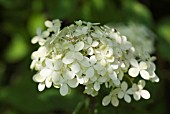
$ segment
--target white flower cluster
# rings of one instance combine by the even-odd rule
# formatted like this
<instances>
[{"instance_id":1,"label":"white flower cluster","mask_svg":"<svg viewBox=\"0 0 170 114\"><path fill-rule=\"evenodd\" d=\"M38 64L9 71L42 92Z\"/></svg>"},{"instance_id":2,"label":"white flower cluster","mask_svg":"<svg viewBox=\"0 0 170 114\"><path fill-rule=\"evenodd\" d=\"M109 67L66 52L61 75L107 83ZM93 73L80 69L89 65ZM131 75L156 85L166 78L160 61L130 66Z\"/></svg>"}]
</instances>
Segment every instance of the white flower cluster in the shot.
<instances>
[{"instance_id":1,"label":"white flower cluster","mask_svg":"<svg viewBox=\"0 0 170 114\"><path fill-rule=\"evenodd\" d=\"M145 99L151 98L148 91L144 89L145 81L149 80L153 82L157 82L160 80L155 73L155 65L153 62L153 57L149 57L146 59L141 58L136 56L135 51L133 45L128 41L126 37L122 35L114 29L106 26L101 26L97 23L93 23L81 21L77 21L73 24L62 29L60 29L61 23L59 20L54 20L52 21L46 21L45 25L47 29L33 38L31 43L38 43L40 46L38 50L32 53L32 58L31 69L35 69L37 72L33 77L34 81L39 83L38 86L38 90L42 92L45 88L49 88L53 85L55 88L59 88L60 94L64 96L70 93L71 88L75 88L82 84L85 88L84 93L93 96L97 95L102 85L111 93L104 97L102 103L105 106L111 102L113 106L118 106L119 100L123 98L127 103L131 102L132 95L135 100L139 100L141 97Z\"/></svg>"},{"instance_id":2,"label":"white flower cluster","mask_svg":"<svg viewBox=\"0 0 170 114\"><path fill-rule=\"evenodd\" d=\"M122 33L120 34L125 34L128 38L128 39L133 45L135 49L135 52L136 56L140 56L142 59L142 57L145 58L149 55L146 54L152 54L154 51L154 40L156 36L155 35L152 31L151 31L145 26L141 24L134 23L130 22L132 23L128 23L128 25L125 25L121 24L117 25L117 29Z\"/></svg>"}]
</instances>

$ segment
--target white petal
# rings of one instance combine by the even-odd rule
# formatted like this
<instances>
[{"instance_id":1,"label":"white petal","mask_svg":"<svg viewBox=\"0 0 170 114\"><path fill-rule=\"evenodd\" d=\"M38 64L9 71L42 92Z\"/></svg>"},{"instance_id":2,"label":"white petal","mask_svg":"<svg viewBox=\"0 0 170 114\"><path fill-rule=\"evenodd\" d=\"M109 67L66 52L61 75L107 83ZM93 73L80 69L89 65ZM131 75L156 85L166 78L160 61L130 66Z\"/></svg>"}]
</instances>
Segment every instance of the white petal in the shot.
<instances>
[{"instance_id":1,"label":"white petal","mask_svg":"<svg viewBox=\"0 0 170 114\"><path fill-rule=\"evenodd\" d=\"M72 66L70 66L71 70L75 73L78 73L80 70L80 65L76 62L70 65Z\"/></svg>"},{"instance_id":2,"label":"white petal","mask_svg":"<svg viewBox=\"0 0 170 114\"><path fill-rule=\"evenodd\" d=\"M112 97L111 102L112 105L116 107L119 105L119 101L116 97Z\"/></svg>"},{"instance_id":3,"label":"white petal","mask_svg":"<svg viewBox=\"0 0 170 114\"><path fill-rule=\"evenodd\" d=\"M98 91L100 90L100 86L99 82L95 82L94 84L94 88L97 92Z\"/></svg>"},{"instance_id":4,"label":"white petal","mask_svg":"<svg viewBox=\"0 0 170 114\"><path fill-rule=\"evenodd\" d=\"M122 50L120 48L116 48L115 51L116 56L121 57L122 55Z\"/></svg>"},{"instance_id":5,"label":"white petal","mask_svg":"<svg viewBox=\"0 0 170 114\"><path fill-rule=\"evenodd\" d=\"M74 45L70 43L68 46L71 51L74 51L75 49Z\"/></svg>"},{"instance_id":6,"label":"white petal","mask_svg":"<svg viewBox=\"0 0 170 114\"><path fill-rule=\"evenodd\" d=\"M141 61L139 64L139 68L142 69L147 69L147 64L145 62Z\"/></svg>"},{"instance_id":7,"label":"white petal","mask_svg":"<svg viewBox=\"0 0 170 114\"><path fill-rule=\"evenodd\" d=\"M107 67L107 72L110 74L114 73L113 72L113 70L111 66L109 64Z\"/></svg>"},{"instance_id":8,"label":"white petal","mask_svg":"<svg viewBox=\"0 0 170 114\"><path fill-rule=\"evenodd\" d=\"M89 79L93 82L96 82L97 80L97 76L95 74L94 76Z\"/></svg>"},{"instance_id":9,"label":"white petal","mask_svg":"<svg viewBox=\"0 0 170 114\"><path fill-rule=\"evenodd\" d=\"M51 75L52 71L51 69L45 68L40 71L40 75L46 77L50 75Z\"/></svg>"},{"instance_id":10,"label":"white petal","mask_svg":"<svg viewBox=\"0 0 170 114\"><path fill-rule=\"evenodd\" d=\"M100 77L99 76L98 81L102 83L106 82L107 78L105 77Z\"/></svg>"},{"instance_id":11,"label":"white petal","mask_svg":"<svg viewBox=\"0 0 170 114\"><path fill-rule=\"evenodd\" d=\"M110 75L108 76L113 80L117 80L117 76L116 72L114 72Z\"/></svg>"},{"instance_id":12,"label":"white petal","mask_svg":"<svg viewBox=\"0 0 170 114\"><path fill-rule=\"evenodd\" d=\"M136 101L140 100L141 97L139 92L135 92L133 95L133 96Z\"/></svg>"},{"instance_id":13,"label":"white petal","mask_svg":"<svg viewBox=\"0 0 170 114\"><path fill-rule=\"evenodd\" d=\"M41 74L36 74L33 76L33 80L36 82L41 82L45 81L46 77L44 76L39 75Z\"/></svg>"},{"instance_id":14,"label":"white petal","mask_svg":"<svg viewBox=\"0 0 170 114\"><path fill-rule=\"evenodd\" d=\"M86 72L86 76L90 78L94 76L94 71L93 67L89 67L91 68L88 68Z\"/></svg>"},{"instance_id":15,"label":"white petal","mask_svg":"<svg viewBox=\"0 0 170 114\"><path fill-rule=\"evenodd\" d=\"M146 84L144 80L139 80L138 84L138 88L141 89L143 89L144 88Z\"/></svg>"},{"instance_id":16,"label":"white petal","mask_svg":"<svg viewBox=\"0 0 170 114\"><path fill-rule=\"evenodd\" d=\"M132 86L132 90L134 91L138 91L139 89L137 84L135 82Z\"/></svg>"},{"instance_id":17,"label":"white petal","mask_svg":"<svg viewBox=\"0 0 170 114\"><path fill-rule=\"evenodd\" d=\"M34 36L31 41L32 44L34 44L38 42L38 40L42 37L38 36Z\"/></svg>"},{"instance_id":18,"label":"white petal","mask_svg":"<svg viewBox=\"0 0 170 114\"><path fill-rule=\"evenodd\" d=\"M114 86L119 86L120 84L120 80L118 79L114 80L113 79L113 83L116 85Z\"/></svg>"},{"instance_id":19,"label":"white petal","mask_svg":"<svg viewBox=\"0 0 170 114\"><path fill-rule=\"evenodd\" d=\"M67 84L63 84L60 89L60 93L63 97L64 96L68 94L68 85Z\"/></svg>"},{"instance_id":20,"label":"white petal","mask_svg":"<svg viewBox=\"0 0 170 114\"><path fill-rule=\"evenodd\" d=\"M132 46L130 42L127 42L123 44L122 43L121 48L123 50L127 50L131 48Z\"/></svg>"},{"instance_id":21,"label":"white petal","mask_svg":"<svg viewBox=\"0 0 170 114\"><path fill-rule=\"evenodd\" d=\"M126 66L124 62L121 62L120 66L122 67L120 68L125 68Z\"/></svg>"},{"instance_id":22,"label":"white petal","mask_svg":"<svg viewBox=\"0 0 170 114\"><path fill-rule=\"evenodd\" d=\"M122 81L121 88L124 92L127 90L128 86L127 82L124 81L123 83Z\"/></svg>"},{"instance_id":23,"label":"white petal","mask_svg":"<svg viewBox=\"0 0 170 114\"><path fill-rule=\"evenodd\" d=\"M88 26L87 28L86 26L82 28L82 32L83 34L87 34Z\"/></svg>"},{"instance_id":24,"label":"white petal","mask_svg":"<svg viewBox=\"0 0 170 114\"><path fill-rule=\"evenodd\" d=\"M90 44L92 44L92 39L93 38L89 37L87 39L88 44L92 45Z\"/></svg>"},{"instance_id":25,"label":"white petal","mask_svg":"<svg viewBox=\"0 0 170 114\"><path fill-rule=\"evenodd\" d=\"M85 76L83 77L84 83L87 83L89 80L89 78Z\"/></svg>"},{"instance_id":26,"label":"white petal","mask_svg":"<svg viewBox=\"0 0 170 114\"><path fill-rule=\"evenodd\" d=\"M75 52L74 55L75 58L80 61L83 60L83 56L82 53L78 52Z\"/></svg>"},{"instance_id":27,"label":"white petal","mask_svg":"<svg viewBox=\"0 0 170 114\"><path fill-rule=\"evenodd\" d=\"M124 99L127 103L130 103L131 101L131 97L127 94L125 94Z\"/></svg>"},{"instance_id":28,"label":"white petal","mask_svg":"<svg viewBox=\"0 0 170 114\"><path fill-rule=\"evenodd\" d=\"M89 55L93 55L94 51L92 47L90 47L89 49L88 47L87 54Z\"/></svg>"},{"instance_id":29,"label":"white petal","mask_svg":"<svg viewBox=\"0 0 170 114\"><path fill-rule=\"evenodd\" d=\"M52 75L52 81L55 85L56 84L59 82L61 75L57 72L53 72Z\"/></svg>"},{"instance_id":30,"label":"white petal","mask_svg":"<svg viewBox=\"0 0 170 114\"><path fill-rule=\"evenodd\" d=\"M119 64L118 66L118 64L113 64L110 66L114 69L118 69Z\"/></svg>"},{"instance_id":31,"label":"white petal","mask_svg":"<svg viewBox=\"0 0 170 114\"><path fill-rule=\"evenodd\" d=\"M97 47L99 44L99 42L95 41L92 43L92 47Z\"/></svg>"},{"instance_id":32,"label":"white petal","mask_svg":"<svg viewBox=\"0 0 170 114\"><path fill-rule=\"evenodd\" d=\"M141 90L140 93L142 97L142 98L147 99L151 98L150 97L150 93L146 90Z\"/></svg>"},{"instance_id":33,"label":"white petal","mask_svg":"<svg viewBox=\"0 0 170 114\"><path fill-rule=\"evenodd\" d=\"M75 44L75 51L79 51L83 49L84 47L84 42L82 41Z\"/></svg>"},{"instance_id":34,"label":"white petal","mask_svg":"<svg viewBox=\"0 0 170 114\"><path fill-rule=\"evenodd\" d=\"M128 72L129 75L133 77L137 77L139 73L139 69L137 68L130 68Z\"/></svg>"},{"instance_id":35,"label":"white petal","mask_svg":"<svg viewBox=\"0 0 170 114\"><path fill-rule=\"evenodd\" d=\"M63 63L66 64L70 64L75 60L72 58L64 57L62 60Z\"/></svg>"},{"instance_id":36,"label":"white petal","mask_svg":"<svg viewBox=\"0 0 170 114\"><path fill-rule=\"evenodd\" d=\"M151 79L152 82L159 82L159 80L160 80L158 76L154 73L153 75L154 75Z\"/></svg>"},{"instance_id":37,"label":"white petal","mask_svg":"<svg viewBox=\"0 0 170 114\"><path fill-rule=\"evenodd\" d=\"M113 53L113 49L111 48L109 48L107 53L106 56L108 57L112 57Z\"/></svg>"},{"instance_id":38,"label":"white petal","mask_svg":"<svg viewBox=\"0 0 170 114\"><path fill-rule=\"evenodd\" d=\"M107 64L105 59L103 59L102 58L101 63L102 66L106 66L106 64Z\"/></svg>"},{"instance_id":39,"label":"white petal","mask_svg":"<svg viewBox=\"0 0 170 114\"><path fill-rule=\"evenodd\" d=\"M140 73L141 77L146 80L149 80L150 76L149 73L145 70L141 70Z\"/></svg>"},{"instance_id":40,"label":"white petal","mask_svg":"<svg viewBox=\"0 0 170 114\"><path fill-rule=\"evenodd\" d=\"M83 57L85 58L80 62L82 66L86 67L90 67L89 59L87 57Z\"/></svg>"},{"instance_id":41,"label":"white petal","mask_svg":"<svg viewBox=\"0 0 170 114\"><path fill-rule=\"evenodd\" d=\"M48 37L50 33L48 32L50 31L46 31L42 32L42 34L43 37Z\"/></svg>"},{"instance_id":42,"label":"white petal","mask_svg":"<svg viewBox=\"0 0 170 114\"><path fill-rule=\"evenodd\" d=\"M57 70L61 69L63 66L63 64L61 60L56 60L54 63L54 69Z\"/></svg>"},{"instance_id":43,"label":"white petal","mask_svg":"<svg viewBox=\"0 0 170 114\"><path fill-rule=\"evenodd\" d=\"M99 71L103 69L103 65L102 67L101 64L98 64L94 65L95 70Z\"/></svg>"},{"instance_id":44,"label":"white petal","mask_svg":"<svg viewBox=\"0 0 170 114\"><path fill-rule=\"evenodd\" d=\"M119 91L118 94L118 98L121 99L124 97L124 92L123 91Z\"/></svg>"},{"instance_id":45,"label":"white petal","mask_svg":"<svg viewBox=\"0 0 170 114\"><path fill-rule=\"evenodd\" d=\"M131 59L130 62L131 65L135 67L138 67L138 63L136 59Z\"/></svg>"},{"instance_id":46,"label":"white petal","mask_svg":"<svg viewBox=\"0 0 170 114\"><path fill-rule=\"evenodd\" d=\"M51 69L53 69L53 65L52 60L47 58L45 61L46 66Z\"/></svg>"},{"instance_id":47,"label":"white petal","mask_svg":"<svg viewBox=\"0 0 170 114\"><path fill-rule=\"evenodd\" d=\"M102 101L102 105L105 106L106 106L110 103L111 99L111 97L109 96L105 96Z\"/></svg>"},{"instance_id":48,"label":"white petal","mask_svg":"<svg viewBox=\"0 0 170 114\"><path fill-rule=\"evenodd\" d=\"M83 84L85 82L83 76L82 78L78 78L77 76L77 82L81 84Z\"/></svg>"},{"instance_id":49,"label":"white petal","mask_svg":"<svg viewBox=\"0 0 170 114\"><path fill-rule=\"evenodd\" d=\"M94 65L97 61L95 56L94 55L90 57L90 61L91 65Z\"/></svg>"},{"instance_id":50,"label":"white petal","mask_svg":"<svg viewBox=\"0 0 170 114\"><path fill-rule=\"evenodd\" d=\"M68 81L68 85L72 88L76 88L78 85L79 84L76 78L73 79Z\"/></svg>"},{"instance_id":51,"label":"white petal","mask_svg":"<svg viewBox=\"0 0 170 114\"><path fill-rule=\"evenodd\" d=\"M49 81L51 80L47 78L45 81L45 84L47 88L50 88L52 85L52 81Z\"/></svg>"},{"instance_id":52,"label":"white petal","mask_svg":"<svg viewBox=\"0 0 170 114\"><path fill-rule=\"evenodd\" d=\"M96 59L98 60L100 60L104 57L100 54L96 54Z\"/></svg>"},{"instance_id":53,"label":"white petal","mask_svg":"<svg viewBox=\"0 0 170 114\"><path fill-rule=\"evenodd\" d=\"M130 88L125 92L128 94L132 95L133 93L133 92L132 88Z\"/></svg>"},{"instance_id":54,"label":"white petal","mask_svg":"<svg viewBox=\"0 0 170 114\"><path fill-rule=\"evenodd\" d=\"M53 26L52 22L48 20L46 21L45 22L45 26L50 28L51 27Z\"/></svg>"},{"instance_id":55,"label":"white petal","mask_svg":"<svg viewBox=\"0 0 170 114\"><path fill-rule=\"evenodd\" d=\"M71 71L67 70L63 73L63 75L64 79L69 80L73 79L75 77L75 73Z\"/></svg>"},{"instance_id":56,"label":"white petal","mask_svg":"<svg viewBox=\"0 0 170 114\"><path fill-rule=\"evenodd\" d=\"M40 57L42 57L46 56L48 50L47 50L45 46L41 46L38 50L38 53Z\"/></svg>"},{"instance_id":57,"label":"white petal","mask_svg":"<svg viewBox=\"0 0 170 114\"><path fill-rule=\"evenodd\" d=\"M43 91L45 89L45 85L44 82L38 84L38 89L39 91Z\"/></svg>"},{"instance_id":58,"label":"white petal","mask_svg":"<svg viewBox=\"0 0 170 114\"><path fill-rule=\"evenodd\" d=\"M39 40L39 45L42 45L40 46L44 45L45 41L46 43L46 40L42 38L40 39Z\"/></svg>"},{"instance_id":59,"label":"white petal","mask_svg":"<svg viewBox=\"0 0 170 114\"><path fill-rule=\"evenodd\" d=\"M106 60L111 63L114 62L115 59L112 55L111 57Z\"/></svg>"}]
</instances>

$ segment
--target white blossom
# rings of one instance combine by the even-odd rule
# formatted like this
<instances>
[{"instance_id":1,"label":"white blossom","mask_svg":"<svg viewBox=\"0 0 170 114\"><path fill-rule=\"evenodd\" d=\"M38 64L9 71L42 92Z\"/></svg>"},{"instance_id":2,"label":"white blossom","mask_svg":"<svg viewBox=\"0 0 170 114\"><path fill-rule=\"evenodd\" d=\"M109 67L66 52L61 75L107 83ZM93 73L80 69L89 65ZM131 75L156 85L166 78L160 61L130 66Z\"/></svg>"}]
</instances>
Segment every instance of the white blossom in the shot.
<instances>
[{"instance_id":1,"label":"white blossom","mask_svg":"<svg viewBox=\"0 0 170 114\"><path fill-rule=\"evenodd\" d=\"M33 37L32 42L33 44L38 43L40 46L37 51L34 51L31 56L32 62L30 68L37 71L35 75L33 76L33 80L38 83L38 90L42 92L45 88L49 88L53 86L57 89L59 89L60 95L65 96L71 93L72 88L76 88L80 85L84 86L84 93L90 95L94 97L101 93L100 91L103 86L107 89L109 93L103 98L102 103L103 106L107 106L110 102L115 107L119 105L119 100L124 99L128 103L130 103L132 99L139 100L141 97L145 99L150 99L150 93L144 89L145 81L158 82L159 79L155 72L156 71L156 67L153 61L154 57L150 57L149 51L145 51L145 52L132 42L129 37L123 36L113 28L105 26L101 26L97 23L92 23L79 20L75 22L77 24L73 24L62 29L60 29L61 25L61 20L56 20L50 21L48 20L44 23L47 28L47 30L40 32L38 32L37 36ZM138 84L134 83L139 79L143 79L138 82Z\"/></svg>"},{"instance_id":2,"label":"white blossom","mask_svg":"<svg viewBox=\"0 0 170 114\"><path fill-rule=\"evenodd\" d=\"M140 100L141 97L145 99L149 99L150 97L150 93L146 90L142 89L145 87L145 81L143 80L141 80L137 83L139 84L133 84L132 88L131 89L131 93L132 93L135 100Z\"/></svg>"},{"instance_id":3,"label":"white blossom","mask_svg":"<svg viewBox=\"0 0 170 114\"><path fill-rule=\"evenodd\" d=\"M129 103L131 102L131 98L129 94L130 94L129 89L128 91L128 86L127 81L126 83L125 81L121 83L120 89L121 89L118 93L118 98L122 99L123 97L125 101Z\"/></svg>"},{"instance_id":4,"label":"white blossom","mask_svg":"<svg viewBox=\"0 0 170 114\"><path fill-rule=\"evenodd\" d=\"M141 77L146 80L149 80L150 76L147 70L145 69L147 69L147 65L146 62L142 61L139 63L136 61L138 60L132 59L131 58L130 63L132 66L129 70L128 72L130 76L135 77L137 77L139 74L140 72Z\"/></svg>"}]
</instances>

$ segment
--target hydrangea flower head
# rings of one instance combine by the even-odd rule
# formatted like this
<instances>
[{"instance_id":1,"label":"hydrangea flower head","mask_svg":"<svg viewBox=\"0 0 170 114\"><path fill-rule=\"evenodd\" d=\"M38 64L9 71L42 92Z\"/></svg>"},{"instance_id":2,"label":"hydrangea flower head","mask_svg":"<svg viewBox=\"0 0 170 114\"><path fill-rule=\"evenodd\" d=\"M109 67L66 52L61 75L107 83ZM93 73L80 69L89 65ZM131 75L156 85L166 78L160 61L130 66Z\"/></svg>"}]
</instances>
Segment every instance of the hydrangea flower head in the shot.
<instances>
[{"instance_id":1,"label":"hydrangea flower head","mask_svg":"<svg viewBox=\"0 0 170 114\"><path fill-rule=\"evenodd\" d=\"M145 84L142 84L146 81L158 82L160 80L155 73L155 66L153 62L152 57L144 58L136 55L135 48L131 42L129 41L127 37L122 35L113 28L106 26L102 26L98 23L93 23L81 21L77 21L73 24L65 27L61 29L61 20L54 20L52 21L46 21L45 24L47 30L40 32L32 39L32 43L38 43L40 46L38 50L33 52L31 57L32 61L30 68L35 70L38 72L33 76L33 80L38 83L38 90L42 91L46 88L54 87L59 90L60 94L64 96L70 93L71 89L79 86L80 85L84 85L84 93L85 93L94 97L99 94L102 86L105 86L106 89L110 90L110 93L103 98L102 103L105 106L110 103L114 106L119 106L119 99L124 99L127 103L131 102L132 96L135 100L139 100L141 98L147 99L151 96L148 91L144 89ZM129 82L126 82L128 78Z\"/></svg>"}]
</instances>

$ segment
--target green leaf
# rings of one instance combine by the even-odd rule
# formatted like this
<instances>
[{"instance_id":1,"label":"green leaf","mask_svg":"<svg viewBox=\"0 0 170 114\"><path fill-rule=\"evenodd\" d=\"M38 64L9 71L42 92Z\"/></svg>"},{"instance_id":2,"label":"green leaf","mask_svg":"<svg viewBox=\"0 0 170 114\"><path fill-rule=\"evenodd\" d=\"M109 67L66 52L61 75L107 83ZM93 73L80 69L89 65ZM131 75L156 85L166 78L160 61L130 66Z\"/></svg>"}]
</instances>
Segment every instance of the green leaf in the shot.
<instances>
[{"instance_id":1,"label":"green leaf","mask_svg":"<svg viewBox=\"0 0 170 114\"><path fill-rule=\"evenodd\" d=\"M126 17L126 19L129 19L129 21L135 21L147 24L147 25L151 25L152 23L152 17L151 13L147 7L138 2L134 1L125 1L127 2L123 2L123 5L124 13Z\"/></svg>"},{"instance_id":2,"label":"green leaf","mask_svg":"<svg viewBox=\"0 0 170 114\"><path fill-rule=\"evenodd\" d=\"M37 30L37 29L41 29L42 30L45 28L44 23L46 19L45 16L39 13L34 13L36 14L32 14L28 20L28 24L27 29L28 27L28 33L29 31L30 35L35 35Z\"/></svg>"},{"instance_id":3,"label":"green leaf","mask_svg":"<svg viewBox=\"0 0 170 114\"><path fill-rule=\"evenodd\" d=\"M158 28L157 31L159 35L160 36L165 39L169 44L170 42L170 20L169 22L170 18L168 18L163 20L159 23L159 24L157 28Z\"/></svg>"},{"instance_id":4,"label":"green leaf","mask_svg":"<svg viewBox=\"0 0 170 114\"><path fill-rule=\"evenodd\" d=\"M29 50L28 46L23 38L20 34L15 34L12 39L11 45L10 43L9 46L5 52L4 55L5 59L9 62L16 62L24 58L28 54Z\"/></svg>"}]
</instances>

